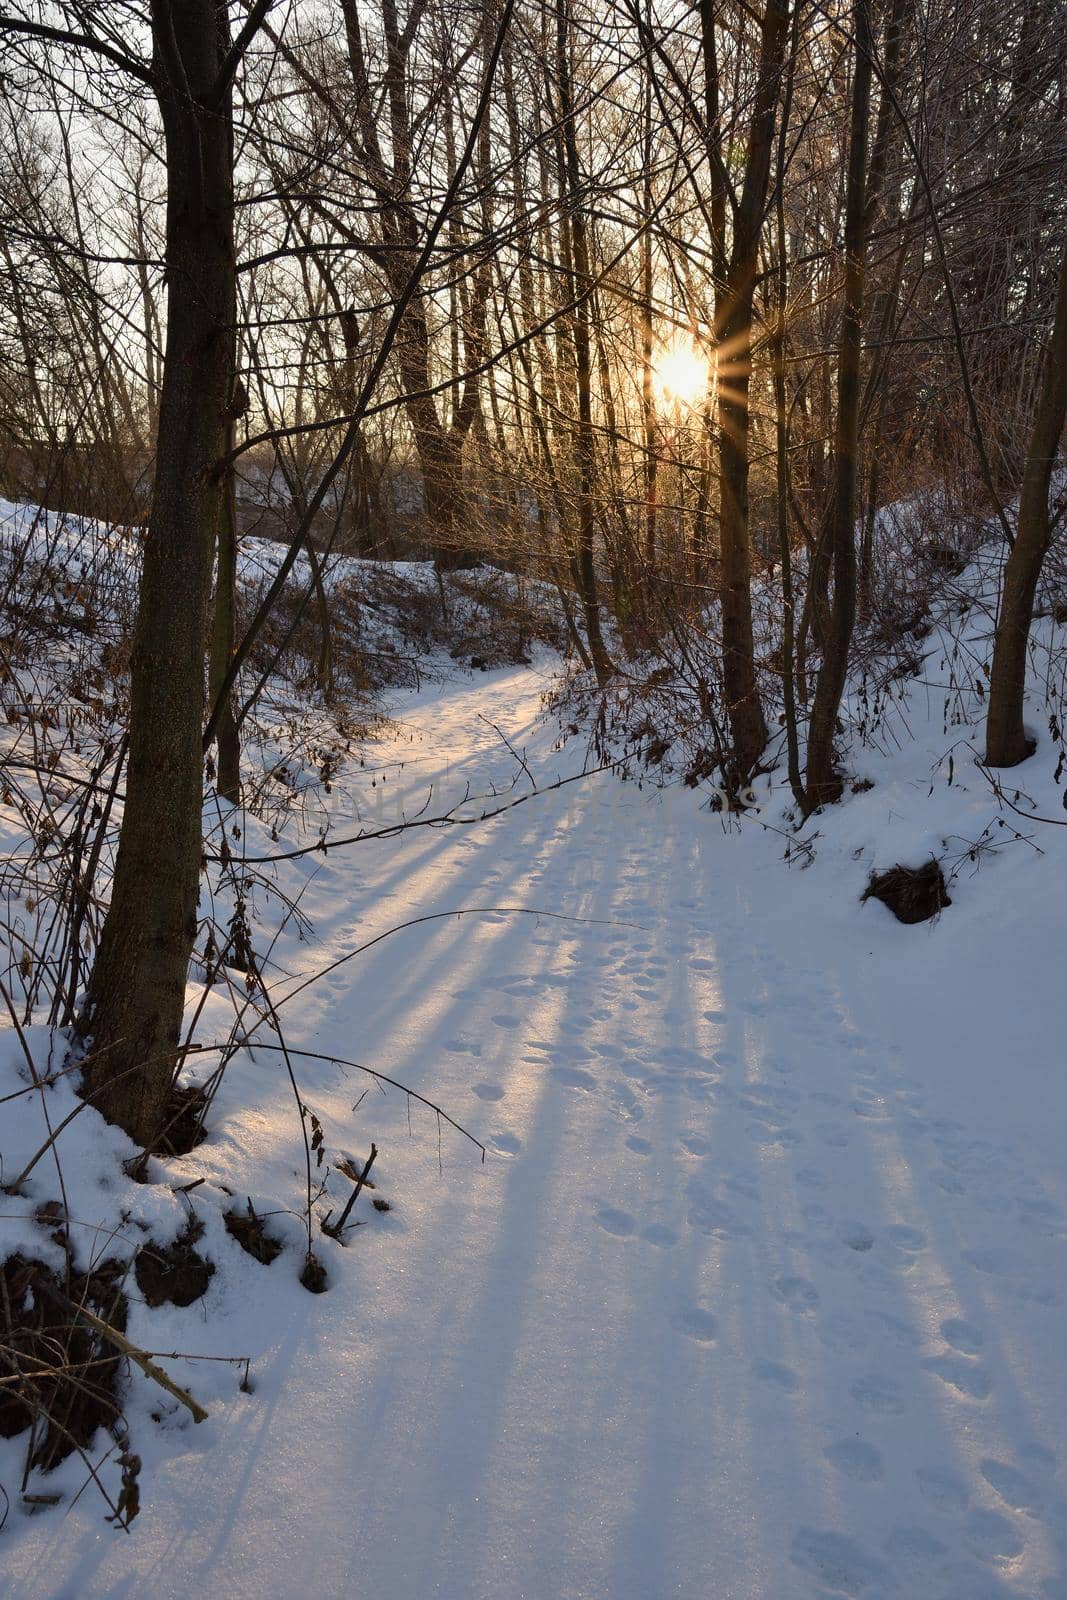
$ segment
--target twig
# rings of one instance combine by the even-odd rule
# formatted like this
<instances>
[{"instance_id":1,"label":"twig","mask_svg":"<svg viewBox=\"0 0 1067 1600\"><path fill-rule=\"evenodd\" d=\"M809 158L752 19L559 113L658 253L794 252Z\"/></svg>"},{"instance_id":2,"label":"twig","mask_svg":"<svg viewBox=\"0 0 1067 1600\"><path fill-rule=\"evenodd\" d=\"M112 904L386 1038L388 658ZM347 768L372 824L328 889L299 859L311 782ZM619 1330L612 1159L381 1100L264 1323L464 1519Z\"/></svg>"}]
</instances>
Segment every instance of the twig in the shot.
<instances>
[{"instance_id":1,"label":"twig","mask_svg":"<svg viewBox=\"0 0 1067 1600\"><path fill-rule=\"evenodd\" d=\"M337 1223L331 1225L330 1221L331 1211L321 1225L323 1231L343 1244L343 1230L354 1205L365 1184L378 1153L377 1146L372 1142L369 1156Z\"/></svg>"},{"instance_id":2,"label":"twig","mask_svg":"<svg viewBox=\"0 0 1067 1600\"><path fill-rule=\"evenodd\" d=\"M145 1375L169 1393L190 1411L195 1422L199 1423L208 1419L208 1414L189 1393L178 1385L140 1349L135 1346L113 1327L83 1305L79 1305L57 1294L72 1311L89 1322L99 1333L139 1367Z\"/></svg>"}]
</instances>

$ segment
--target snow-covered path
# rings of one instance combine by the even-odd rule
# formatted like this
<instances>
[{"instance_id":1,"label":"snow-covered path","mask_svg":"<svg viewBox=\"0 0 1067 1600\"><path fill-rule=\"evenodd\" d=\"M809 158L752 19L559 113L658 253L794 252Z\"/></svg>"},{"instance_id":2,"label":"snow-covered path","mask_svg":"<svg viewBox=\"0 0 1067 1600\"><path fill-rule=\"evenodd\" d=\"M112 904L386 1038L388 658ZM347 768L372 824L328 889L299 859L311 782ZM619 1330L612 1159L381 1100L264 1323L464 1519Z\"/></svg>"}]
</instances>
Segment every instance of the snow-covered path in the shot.
<instances>
[{"instance_id":1,"label":"snow-covered path","mask_svg":"<svg viewBox=\"0 0 1067 1600\"><path fill-rule=\"evenodd\" d=\"M490 1146L487 1162L445 1129L424 1113L372 1092L352 1115L362 1082L305 1062L303 1089L337 1149L380 1145L379 1190L394 1206L327 1254L332 1291L316 1299L292 1286L293 1258L213 1280L206 1307L182 1312L185 1348L251 1351L258 1388L247 1398L220 1374L209 1424L169 1433L145 1475L143 1512L127 1539L104 1528L88 1494L66 1520L26 1526L0 1575L1 1596L349 1596L378 1600L764 1600L835 1595L970 1600L1067 1597L1067 1515L1057 1472L1067 1411L1063 1047L1049 985L1062 984L1062 949L1048 948L1057 885L1035 860L995 902L999 926L963 893L937 926L906 929L856 899L866 868L821 862L808 873L783 864L781 839L751 824L729 836L688 791L664 794L599 776L477 828L419 832L310 862L304 904L325 944L301 956L306 972L408 916L468 906L536 907L585 920L563 922L504 913L426 924L388 939L293 1002L287 1023L292 1044L365 1061L437 1100ZM408 764L386 780L412 798L431 777L454 799L464 778L509 780L516 765L490 724L498 723L542 778L575 764L538 722L540 680L515 670L404 703L395 747ZM292 1203L299 1190L291 1101L273 1059L235 1069L215 1136L184 1165L263 1202ZM204 1394L205 1368L179 1369Z\"/></svg>"}]
</instances>

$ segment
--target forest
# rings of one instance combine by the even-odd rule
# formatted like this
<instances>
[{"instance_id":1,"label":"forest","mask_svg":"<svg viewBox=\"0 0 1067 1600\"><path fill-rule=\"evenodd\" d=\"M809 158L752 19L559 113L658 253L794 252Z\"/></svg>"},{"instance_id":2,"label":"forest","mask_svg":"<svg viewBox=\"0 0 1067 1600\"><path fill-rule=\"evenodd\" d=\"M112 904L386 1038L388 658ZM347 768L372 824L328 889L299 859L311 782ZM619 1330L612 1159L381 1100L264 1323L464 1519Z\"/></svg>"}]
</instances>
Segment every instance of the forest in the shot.
<instances>
[{"instance_id":1,"label":"forest","mask_svg":"<svg viewBox=\"0 0 1067 1600\"><path fill-rule=\"evenodd\" d=\"M829 1600L1063 1600L1067 1595L1067 1499L1056 1480L1067 1413L1067 1089L1059 1003L1067 940L1067 9L1057 0L0 0L0 1597L381 1595L389 1600Z\"/></svg>"}]
</instances>

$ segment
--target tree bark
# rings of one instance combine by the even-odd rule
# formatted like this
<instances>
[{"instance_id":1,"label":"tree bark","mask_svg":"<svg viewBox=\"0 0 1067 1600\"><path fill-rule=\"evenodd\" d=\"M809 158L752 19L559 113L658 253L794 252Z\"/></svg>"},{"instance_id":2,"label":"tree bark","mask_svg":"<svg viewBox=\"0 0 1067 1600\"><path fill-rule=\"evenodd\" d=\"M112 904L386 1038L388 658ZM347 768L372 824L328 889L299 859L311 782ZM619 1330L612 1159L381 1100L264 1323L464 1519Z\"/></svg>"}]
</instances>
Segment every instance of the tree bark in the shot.
<instances>
[{"instance_id":1,"label":"tree bark","mask_svg":"<svg viewBox=\"0 0 1067 1600\"><path fill-rule=\"evenodd\" d=\"M705 136L713 174L711 202L713 225L712 253L717 277L716 334L719 348L717 386L723 680L732 749L733 779L739 787L750 776L766 744L767 730L756 681L751 606L751 572L749 530L749 397L753 303L774 139L774 130L789 20L789 0L767 0L762 24L756 88L740 195L732 195L728 173L728 153L720 148L719 77L713 0L700 0L701 34L705 81ZM732 197L732 246L726 246L727 202Z\"/></svg>"},{"instance_id":2,"label":"tree bark","mask_svg":"<svg viewBox=\"0 0 1067 1600\"><path fill-rule=\"evenodd\" d=\"M1051 537L1048 501L1052 470L1067 415L1067 247L1060 268L1052 341L1047 351L1038 402L1024 470L1016 540L1007 560L995 641L986 729L986 761L989 766L1010 768L1033 754L1034 744L1025 733L1023 718L1027 650L1036 589Z\"/></svg>"},{"instance_id":3,"label":"tree bark","mask_svg":"<svg viewBox=\"0 0 1067 1600\"><path fill-rule=\"evenodd\" d=\"M125 801L112 893L80 1028L90 1050L84 1075L84 1093L109 1118L146 1146L160 1130L179 1042L188 965L195 934L202 833L204 667L215 540L223 513L224 479L215 469L224 450L233 379L232 330L235 284L229 87L219 81L229 42L227 7L219 0L187 0L178 7L154 0L151 13L168 174L167 249L168 316L153 503L144 555L132 664L130 737Z\"/></svg>"},{"instance_id":4,"label":"tree bark","mask_svg":"<svg viewBox=\"0 0 1067 1600\"><path fill-rule=\"evenodd\" d=\"M586 224L581 197L581 175L572 100L570 64L570 18L567 0L557 0L557 30L559 89L566 187L570 209L571 295L576 303L572 321L578 408L576 451L579 481L576 573L586 626L588 649L598 684L603 689L614 670L601 629L594 556L595 524L593 497L596 484L596 455L592 411L592 376L589 291L591 280Z\"/></svg>"},{"instance_id":5,"label":"tree bark","mask_svg":"<svg viewBox=\"0 0 1067 1600\"><path fill-rule=\"evenodd\" d=\"M856 578L855 517L861 387L860 383L867 219L866 177L870 104L872 40L868 0L854 0L855 50L846 190L844 298L838 367L837 406L834 445L834 481L828 522L832 553L834 588L828 629L809 722L805 794L805 812L839 797L843 786L834 762L834 732L845 684L856 609Z\"/></svg>"}]
</instances>

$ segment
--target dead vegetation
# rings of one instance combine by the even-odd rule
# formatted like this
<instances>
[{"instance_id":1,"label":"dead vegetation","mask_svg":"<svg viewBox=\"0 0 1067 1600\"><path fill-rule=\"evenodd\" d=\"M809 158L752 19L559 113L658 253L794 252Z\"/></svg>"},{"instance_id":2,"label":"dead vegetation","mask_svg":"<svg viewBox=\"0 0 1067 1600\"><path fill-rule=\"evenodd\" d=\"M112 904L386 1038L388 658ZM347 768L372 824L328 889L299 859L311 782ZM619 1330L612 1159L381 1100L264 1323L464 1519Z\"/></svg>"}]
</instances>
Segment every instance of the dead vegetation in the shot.
<instances>
[{"instance_id":1,"label":"dead vegetation","mask_svg":"<svg viewBox=\"0 0 1067 1600\"><path fill-rule=\"evenodd\" d=\"M872 898L886 906L901 923L915 924L932 919L951 903L941 865L934 857L915 869L899 864L885 871L873 872L861 898L863 903Z\"/></svg>"},{"instance_id":2,"label":"dead vegetation","mask_svg":"<svg viewBox=\"0 0 1067 1600\"><path fill-rule=\"evenodd\" d=\"M126 1328L125 1263L117 1259L101 1261L90 1273L72 1275L54 1270L44 1262L14 1252L0 1266L0 1434L8 1439L29 1432L22 1485L24 1492L32 1471L48 1472L73 1453L85 1454L100 1427L114 1433L121 1425L122 1357L87 1313L121 1333Z\"/></svg>"}]
</instances>

